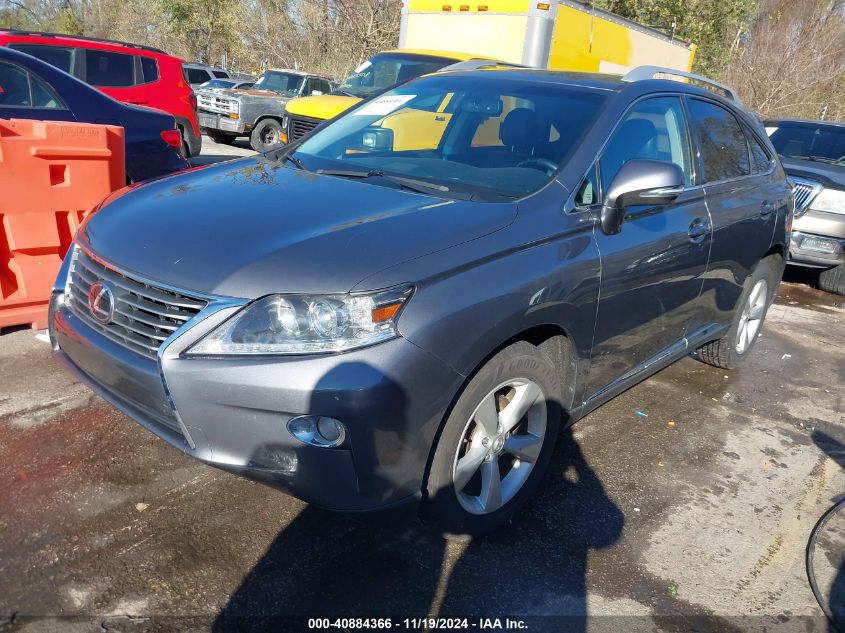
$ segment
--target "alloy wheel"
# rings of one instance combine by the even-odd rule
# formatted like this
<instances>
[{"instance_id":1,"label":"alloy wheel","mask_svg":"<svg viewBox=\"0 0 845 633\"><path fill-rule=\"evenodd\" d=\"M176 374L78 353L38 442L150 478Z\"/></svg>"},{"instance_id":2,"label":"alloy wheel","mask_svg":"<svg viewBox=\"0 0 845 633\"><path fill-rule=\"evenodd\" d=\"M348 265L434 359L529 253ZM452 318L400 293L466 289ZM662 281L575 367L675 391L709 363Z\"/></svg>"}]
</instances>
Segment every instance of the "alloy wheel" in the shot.
<instances>
[{"instance_id":1,"label":"alloy wheel","mask_svg":"<svg viewBox=\"0 0 845 633\"><path fill-rule=\"evenodd\" d=\"M540 454L545 438L547 420L546 397L539 385L528 379L514 379L498 386L483 398L465 425L452 469L454 488L460 505L471 514L488 514L494 512L509 502L525 484Z\"/></svg>"},{"instance_id":2,"label":"alloy wheel","mask_svg":"<svg viewBox=\"0 0 845 633\"><path fill-rule=\"evenodd\" d=\"M753 286L740 318L735 345L738 354L743 354L750 346L756 337L761 325L768 299L768 286L765 279L761 279Z\"/></svg>"}]
</instances>

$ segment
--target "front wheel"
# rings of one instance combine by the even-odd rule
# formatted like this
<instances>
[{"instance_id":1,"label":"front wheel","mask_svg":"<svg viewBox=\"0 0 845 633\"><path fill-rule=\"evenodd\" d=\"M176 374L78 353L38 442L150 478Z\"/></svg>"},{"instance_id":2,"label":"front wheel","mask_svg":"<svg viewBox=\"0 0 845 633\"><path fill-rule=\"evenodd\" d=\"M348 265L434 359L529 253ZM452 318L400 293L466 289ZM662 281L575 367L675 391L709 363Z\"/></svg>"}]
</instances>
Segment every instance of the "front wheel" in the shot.
<instances>
[{"instance_id":1,"label":"front wheel","mask_svg":"<svg viewBox=\"0 0 845 633\"><path fill-rule=\"evenodd\" d=\"M771 256L761 261L746 281L744 289L735 309L732 324L726 335L697 349L698 359L706 363L724 369L734 369L748 356L756 341L777 288L783 268L779 257Z\"/></svg>"},{"instance_id":2,"label":"front wheel","mask_svg":"<svg viewBox=\"0 0 845 633\"><path fill-rule=\"evenodd\" d=\"M281 142L281 135L282 129L280 123L274 119L264 119L257 124L251 133L250 138L250 144L253 150L262 153L270 150Z\"/></svg>"},{"instance_id":3,"label":"front wheel","mask_svg":"<svg viewBox=\"0 0 845 633\"><path fill-rule=\"evenodd\" d=\"M822 290L840 295L845 295L845 263L838 266L822 271L819 276L819 286Z\"/></svg>"},{"instance_id":4,"label":"front wheel","mask_svg":"<svg viewBox=\"0 0 845 633\"><path fill-rule=\"evenodd\" d=\"M488 361L469 382L446 420L432 458L422 510L423 519L449 534L481 535L494 531L506 523L527 500L541 479L549 461L558 432L561 412L559 399L560 385L553 363L536 347L526 342L518 342L501 351Z\"/></svg>"}]
</instances>

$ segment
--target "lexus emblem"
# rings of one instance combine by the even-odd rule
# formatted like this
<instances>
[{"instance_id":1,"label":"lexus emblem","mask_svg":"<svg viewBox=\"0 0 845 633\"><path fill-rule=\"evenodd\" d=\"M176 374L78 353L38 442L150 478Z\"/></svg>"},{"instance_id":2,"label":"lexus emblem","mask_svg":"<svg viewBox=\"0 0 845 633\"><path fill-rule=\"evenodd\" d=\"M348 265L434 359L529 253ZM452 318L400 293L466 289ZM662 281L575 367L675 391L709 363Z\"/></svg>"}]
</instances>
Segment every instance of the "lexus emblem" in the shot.
<instances>
[{"instance_id":1,"label":"lexus emblem","mask_svg":"<svg viewBox=\"0 0 845 633\"><path fill-rule=\"evenodd\" d=\"M110 323L114 315L115 303L114 294L111 288L105 282L97 281L91 285L88 294L88 304L93 318L98 322L104 325Z\"/></svg>"}]
</instances>

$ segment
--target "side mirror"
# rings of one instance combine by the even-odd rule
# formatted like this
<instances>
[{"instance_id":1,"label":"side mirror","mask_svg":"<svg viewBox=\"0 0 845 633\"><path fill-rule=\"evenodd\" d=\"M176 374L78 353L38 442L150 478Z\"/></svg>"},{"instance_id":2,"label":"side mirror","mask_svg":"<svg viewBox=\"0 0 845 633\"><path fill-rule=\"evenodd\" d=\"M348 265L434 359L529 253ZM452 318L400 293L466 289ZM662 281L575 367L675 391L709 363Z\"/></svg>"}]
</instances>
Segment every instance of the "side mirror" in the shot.
<instances>
[{"instance_id":1,"label":"side mirror","mask_svg":"<svg viewBox=\"0 0 845 633\"><path fill-rule=\"evenodd\" d=\"M310 96L320 96L324 94L321 90L315 90L317 89L310 91Z\"/></svg>"},{"instance_id":2,"label":"side mirror","mask_svg":"<svg viewBox=\"0 0 845 633\"><path fill-rule=\"evenodd\" d=\"M685 178L682 169L674 163L644 159L634 159L624 164L613 180L605 196L605 201L601 211L601 230L609 236L620 232L627 208L641 205L658 206L672 203L684 190Z\"/></svg>"}]
</instances>

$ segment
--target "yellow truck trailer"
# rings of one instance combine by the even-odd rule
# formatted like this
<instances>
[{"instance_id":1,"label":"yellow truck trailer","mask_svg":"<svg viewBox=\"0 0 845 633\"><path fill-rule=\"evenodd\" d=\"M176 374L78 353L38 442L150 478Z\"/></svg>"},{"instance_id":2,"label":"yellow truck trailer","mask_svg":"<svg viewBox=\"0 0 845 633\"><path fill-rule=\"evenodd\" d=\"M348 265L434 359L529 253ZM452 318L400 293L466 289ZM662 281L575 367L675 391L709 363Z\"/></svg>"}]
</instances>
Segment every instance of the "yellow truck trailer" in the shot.
<instances>
[{"instance_id":1,"label":"yellow truck trailer","mask_svg":"<svg viewBox=\"0 0 845 633\"><path fill-rule=\"evenodd\" d=\"M669 36L657 30L633 22L611 13L594 8L592 3L567 0L540 2L533 0L474 0L470 3L450 0L404 0L401 16L399 48L450 50L457 48L508 62L543 68L621 74L637 66L652 65L687 71L691 69L696 49L695 45Z\"/></svg>"},{"instance_id":2,"label":"yellow truck trailer","mask_svg":"<svg viewBox=\"0 0 845 633\"><path fill-rule=\"evenodd\" d=\"M573 0L538 2L534 0L475 0L470 5L447 0L402 0L399 50L385 51L364 62L330 95L297 98L288 102L279 133L283 143L296 141L322 122L341 113L358 102L422 74L467 64L505 62L552 69L623 74L636 66L657 66L684 71L691 69L696 49L695 45L668 36L663 33ZM413 139L396 139L403 148L415 147ZM438 112L433 115L440 121L447 121L447 115ZM466 52L453 52L456 47Z\"/></svg>"}]
</instances>

